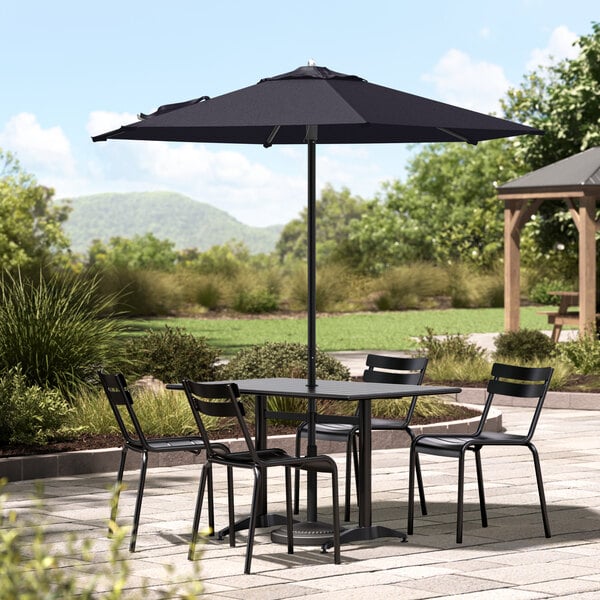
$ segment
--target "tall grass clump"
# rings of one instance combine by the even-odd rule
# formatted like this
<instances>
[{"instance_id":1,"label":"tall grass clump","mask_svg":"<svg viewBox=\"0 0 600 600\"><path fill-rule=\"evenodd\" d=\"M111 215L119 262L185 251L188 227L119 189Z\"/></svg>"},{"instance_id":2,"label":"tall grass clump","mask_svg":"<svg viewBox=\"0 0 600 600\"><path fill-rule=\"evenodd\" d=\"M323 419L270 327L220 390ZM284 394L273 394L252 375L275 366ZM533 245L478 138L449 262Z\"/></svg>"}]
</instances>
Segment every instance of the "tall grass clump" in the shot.
<instances>
[{"instance_id":1,"label":"tall grass clump","mask_svg":"<svg viewBox=\"0 0 600 600\"><path fill-rule=\"evenodd\" d=\"M432 305L435 297L447 294L449 283L448 277L445 271L431 264L424 263L400 266L391 269L375 281L374 286L376 294L375 304L378 310L400 310L424 308Z\"/></svg>"},{"instance_id":2,"label":"tall grass clump","mask_svg":"<svg viewBox=\"0 0 600 600\"><path fill-rule=\"evenodd\" d=\"M57 388L66 396L70 396L81 386L97 382L97 368L120 363L118 336L123 332L123 325L117 320L110 317L115 298L98 294L98 280L62 274L55 274L35 281L5 272L0 280L0 374L19 366L28 385L37 385L43 388Z\"/></svg>"},{"instance_id":3,"label":"tall grass clump","mask_svg":"<svg viewBox=\"0 0 600 600\"><path fill-rule=\"evenodd\" d=\"M141 317L173 314L183 305L184 295L180 282L176 274L162 271L135 269L125 266L118 266L110 265L100 268L95 276L99 278L99 290L103 295L113 296L116 300L114 310L122 314Z\"/></svg>"},{"instance_id":4,"label":"tall grass clump","mask_svg":"<svg viewBox=\"0 0 600 600\"><path fill-rule=\"evenodd\" d=\"M481 271L464 264L460 263L451 266L448 270L448 274L450 281L450 294L453 308L473 308L484 307L495 308L502 307L504 302L504 282L502 273Z\"/></svg>"},{"instance_id":5,"label":"tall grass clump","mask_svg":"<svg viewBox=\"0 0 600 600\"><path fill-rule=\"evenodd\" d=\"M427 333L419 338L419 353L429 358L427 373L427 379L437 381L486 381L489 377L490 365L485 355L485 350L468 340L468 336L457 334L435 335L431 328L427 328Z\"/></svg>"},{"instance_id":6,"label":"tall grass clump","mask_svg":"<svg viewBox=\"0 0 600 600\"><path fill-rule=\"evenodd\" d=\"M316 307L319 312L330 312L345 308L349 302L349 298L352 294L351 278L347 269L339 265L325 265L317 270L316 277ZM296 268L290 275L288 279L287 298L291 310L305 310L308 303L307 268Z\"/></svg>"}]
</instances>

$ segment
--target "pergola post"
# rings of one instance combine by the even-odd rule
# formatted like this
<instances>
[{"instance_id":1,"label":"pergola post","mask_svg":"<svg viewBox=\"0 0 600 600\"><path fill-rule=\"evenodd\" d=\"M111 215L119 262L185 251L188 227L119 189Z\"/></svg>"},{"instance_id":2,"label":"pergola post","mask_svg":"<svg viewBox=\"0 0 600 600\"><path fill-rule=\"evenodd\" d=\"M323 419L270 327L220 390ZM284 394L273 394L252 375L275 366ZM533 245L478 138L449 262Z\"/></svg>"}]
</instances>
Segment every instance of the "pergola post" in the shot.
<instances>
[{"instance_id":1,"label":"pergola post","mask_svg":"<svg viewBox=\"0 0 600 600\"><path fill-rule=\"evenodd\" d=\"M506 199L504 203L504 278L505 285L504 294L504 307L505 331L518 331L520 324L520 238L519 215L519 200Z\"/></svg>"},{"instance_id":2,"label":"pergola post","mask_svg":"<svg viewBox=\"0 0 600 600\"><path fill-rule=\"evenodd\" d=\"M581 336L588 330L595 331L596 309L596 228L595 214L596 210L596 198L591 196L585 196L580 199L579 212L579 313L579 329Z\"/></svg>"}]
</instances>

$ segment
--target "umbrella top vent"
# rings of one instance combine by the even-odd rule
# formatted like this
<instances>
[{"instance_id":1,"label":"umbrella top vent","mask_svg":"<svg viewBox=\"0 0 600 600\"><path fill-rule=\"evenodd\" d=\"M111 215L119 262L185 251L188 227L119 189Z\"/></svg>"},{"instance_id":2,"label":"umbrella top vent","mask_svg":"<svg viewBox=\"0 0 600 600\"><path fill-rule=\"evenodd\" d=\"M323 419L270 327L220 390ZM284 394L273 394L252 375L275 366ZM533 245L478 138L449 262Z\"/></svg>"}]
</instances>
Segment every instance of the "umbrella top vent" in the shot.
<instances>
[{"instance_id":1,"label":"umbrella top vent","mask_svg":"<svg viewBox=\"0 0 600 600\"><path fill-rule=\"evenodd\" d=\"M349 75L337 72L324 67L313 65L300 67L289 72L271 77L260 79L259 84L268 81L273 81L291 79L333 79L366 82L366 80L360 77L353 75Z\"/></svg>"}]
</instances>

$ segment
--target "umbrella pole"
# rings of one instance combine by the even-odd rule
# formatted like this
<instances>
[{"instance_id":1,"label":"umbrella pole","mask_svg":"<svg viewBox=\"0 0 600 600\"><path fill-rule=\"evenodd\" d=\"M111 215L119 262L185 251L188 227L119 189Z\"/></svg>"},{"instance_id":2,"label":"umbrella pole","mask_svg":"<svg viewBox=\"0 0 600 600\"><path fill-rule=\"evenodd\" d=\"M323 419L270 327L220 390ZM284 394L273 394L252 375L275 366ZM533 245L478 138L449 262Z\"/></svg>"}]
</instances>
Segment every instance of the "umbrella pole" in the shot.
<instances>
[{"instance_id":1,"label":"umbrella pole","mask_svg":"<svg viewBox=\"0 0 600 600\"><path fill-rule=\"evenodd\" d=\"M316 388L316 139L308 139L308 194L307 225L308 229L307 236L307 259L308 281L308 332L307 336L308 352L308 379L307 386L311 389Z\"/></svg>"}]
</instances>

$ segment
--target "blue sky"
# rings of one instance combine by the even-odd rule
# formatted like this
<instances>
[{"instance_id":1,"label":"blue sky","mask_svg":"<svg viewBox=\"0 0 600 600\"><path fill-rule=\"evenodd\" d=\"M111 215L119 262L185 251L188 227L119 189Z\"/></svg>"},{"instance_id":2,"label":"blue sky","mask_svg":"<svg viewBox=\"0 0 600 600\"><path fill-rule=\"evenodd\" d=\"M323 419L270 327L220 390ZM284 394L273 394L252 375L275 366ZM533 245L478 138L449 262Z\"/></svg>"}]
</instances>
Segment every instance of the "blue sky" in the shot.
<instances>
[{"instance_id":1,"label":"blue sky","mask_svg":"<svg viewBox=\"0 0 600 600\"><path fill-rule=\"evenodd\" d=\"M297 216L306 203L306 153L303 147L258 148L230 145L172 144L153 142L123 142L91 143L90 136L135 120L137 112L151 112L159 105L208 95L212 97L255 83L261 78L289 71L314 59L318 65L365 78L372 82L484 112L498 111L498 101L510 86L519 86L527 72L548 60L574 56L573 40L591 32L591 23L600 19L597 0L507 0L499 1L473 0L367 0L239 1L174 0L167 2L128 0L93 2L77 0L1 0L0 5L0 53L4 60L0 78L0 148L14 152L24 168L44 184L54 187L57 199L100 192L173 190L214 205L250 225L282 224ZM415 149L400 145L317 147L317 182L321 188L326 182L367 198L379 192L382 181L403 177L406 160Z\"/></svg>"}]
</instances>

